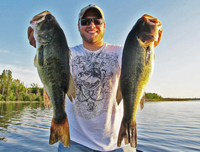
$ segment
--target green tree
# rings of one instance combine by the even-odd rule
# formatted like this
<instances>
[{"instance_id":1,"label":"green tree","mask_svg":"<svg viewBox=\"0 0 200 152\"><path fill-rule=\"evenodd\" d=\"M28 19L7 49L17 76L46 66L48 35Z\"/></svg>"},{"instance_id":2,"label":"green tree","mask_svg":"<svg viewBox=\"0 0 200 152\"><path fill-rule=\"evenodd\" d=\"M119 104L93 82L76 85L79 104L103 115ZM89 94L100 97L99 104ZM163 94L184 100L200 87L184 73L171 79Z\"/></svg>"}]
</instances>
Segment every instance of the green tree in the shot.
<instances>
[{"instance_id":1,"label":"green tree","mask_svg":"<svg viewBox=\"0 0 200 152\"><path fill-rule=\"evenodd\" d=\"M0 75L0 93L2 96L2 86L3 84L2 75Z\"/></svg>"},{"instance_id":2,"label":"green tree","mask_svg":"<svg viewBox=\"0 0 200 152\"><path fill-rule=\"evenodd\" d=\"M12 90L14 91L17 101L23 100L23 96L25 95L26 89L23 83L19 81L21 80L18 79L14 79L12 85Z\"/></svg>"},{"instance_id":3,"label":"green tree","mask_svg":"<svg viewBox=\"0 0 200 152\"><path fill-rule=\"evenodd\" d=\"M1 85L2 89L1 87L2 95L4 95L5 88L6 86L7 78L6 74L6 70L3 70L3 72L1 76Z\"/></svg>"},{"instance_id":4,"label":"green tree","mask_svg":"<svg viewBox=\"0 0 200 152\"><path fill-rule=\"evenodd\" d=\"M1 82L0 80L1 86L0 84L1 88L1 94L4 95L4 94L7 95L11 92L10 91L11 87L10 89L12 82L12 72L10 70L6 70L4 69L2 74L0 78L1 78Z\"/></svg>"},{"instance_id":5,"label":"green tree","mask_svg":"<svg viewBox=\"0 0 200 152\"><path fill-rule=\"evenodd\" d=\"M10 93L10 89L12 82L12 72L10 70L6 70L7 79L6 86L6 90L7 88L6 93L8 96Z\"/></svg>"},{"instance_id":6,"label":"green tree","mask_svg":"<svg viewBox=\"0 0 200 152\"><path fill-rule=\"evenodd\" d=\"M37 94L38 90L39 89L38 84L34 83L31 84L32 92L33 93Z\"/></svg>"},{"instance_id":7,"label":"green tree","mask_svg":"<svg viewBox=\"0 0 200 152\"><path fill-rule=\"evenodd\" d=\"M32 83L31 85L31 89L32 91L31 92L35 94L36 94L36 100L41 101L43 100L43 96L42 98L43 94L43 88L39 88L38 84Z\"/></svg>"},{"instance_id":8,"label":"green tree","mask_svg":"<svg viewBox=\"0 0 200 152\"><path fill-rule=\"evenodd\" d=\"M13 79L12 76L12 72L9 70L5 70L5 68L0 76L0 101L21 101L19 100L31 101L35 100L42 101L43 99L43 88L41 88L35 83L31 84L31 88L30 86L29 88L24 86L23 82L22 82L18 79Z\"/></svg>"},{"instance_id":9,"label":"green tree","mask_svg":"<svg viewBox=\"0 0 200 152\"><path fill-rule=\"evenodd\" d=\"M0 101L4 101L4 97L1 93L0 96Z\"/></svg>"},{"instance_id":10,"label":"green tree","mask_svg":"<svg viewBox=\"0 0 200 152\"><path fill-rule=\"evenodd\" d=\"M162 99L163 97L155 93L145 93L145 98L148 99Z\"/></svg>"},{"instance_id":11,"label":"green tree","mask_svg":"<svg viewBox=\"0 0 200 152\"><path fill-rule=\"evenodd\" d=\"M10 92L6 97L6 101L16 101L16 97L13 92Z\"/></svg>"}]
</instances>

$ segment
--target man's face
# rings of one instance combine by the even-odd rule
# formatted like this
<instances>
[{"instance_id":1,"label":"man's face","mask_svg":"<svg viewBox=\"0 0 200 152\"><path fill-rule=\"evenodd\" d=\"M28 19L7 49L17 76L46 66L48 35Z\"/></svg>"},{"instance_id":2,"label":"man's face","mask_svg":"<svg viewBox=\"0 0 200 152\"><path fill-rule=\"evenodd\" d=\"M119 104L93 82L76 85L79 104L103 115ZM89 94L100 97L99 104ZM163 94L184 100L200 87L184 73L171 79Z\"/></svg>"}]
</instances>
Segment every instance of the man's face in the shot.
<instances>
[{"instance_id":1,"label":"man's face","mask_svg":"<svg viewBox=\"0 0 200 152\"><path fill-rule=\"evenodd\" d=\"M90 25L88 25L82 26L79 22L78 27L83 40L84 41L88 43L94 43L92 44L97 43L103 41L103 37L105 32L105 23L104 23L100 25L96 25L92 22L91 21ZM99 14L95 11L94 10L90 10L88 11L84 14L84 18L99 18Z\"/></svg>"}]
</instances>

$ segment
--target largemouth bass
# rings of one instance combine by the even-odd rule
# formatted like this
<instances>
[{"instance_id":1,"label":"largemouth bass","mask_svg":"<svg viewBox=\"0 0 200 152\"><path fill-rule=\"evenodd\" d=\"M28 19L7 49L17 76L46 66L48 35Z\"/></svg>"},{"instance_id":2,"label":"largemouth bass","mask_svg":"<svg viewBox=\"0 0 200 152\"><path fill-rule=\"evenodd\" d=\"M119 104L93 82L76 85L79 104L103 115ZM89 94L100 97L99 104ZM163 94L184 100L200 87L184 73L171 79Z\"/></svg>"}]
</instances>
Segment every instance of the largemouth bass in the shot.
<instances>
[{"instance_id":1,"label":"largemouth bass","mask_svg":"<svg viewBox=\"0 0 200 152\"><path fill-rule=\"evenodd\" d=\"M37 54L35 58L34 63L37 68L39 76L50 99L51 103L53 107L53 117L51 125L50 134L49 144L53 144L59 141L65 146L70 146L70 141L69 128L68 121L66 113L66 92L72 102L72 98L75 98L75 89L72 78L70 74L69 62L70 58L70 51L63 31L54 17L49 11L45 11L35 16L34 16L30 23L34 31L34 37L36 41Z\"/></svg>"},{"instance_id":2,"label":"largemouth bass","mask_svg":"<svg viewBox=\"0 0 200 152\"><path fill-rule=\"evenodd\" d=\"M121 89L122 96L124 104L124 114L121 125L118 138L118 145L120 148L123 138L126 144L130 143L131 146L135 148L137 147L137 136L136 119L136 115L139 104L144 94L145 88L152 75L155 55L154 54L154 49L159 43L161 39L162 33L161 22L157 19L151 16L145 14L138 20L128 35L125 44L122 57L122 66L120 80L119 84Z\"/></svg>"}]
</instances>

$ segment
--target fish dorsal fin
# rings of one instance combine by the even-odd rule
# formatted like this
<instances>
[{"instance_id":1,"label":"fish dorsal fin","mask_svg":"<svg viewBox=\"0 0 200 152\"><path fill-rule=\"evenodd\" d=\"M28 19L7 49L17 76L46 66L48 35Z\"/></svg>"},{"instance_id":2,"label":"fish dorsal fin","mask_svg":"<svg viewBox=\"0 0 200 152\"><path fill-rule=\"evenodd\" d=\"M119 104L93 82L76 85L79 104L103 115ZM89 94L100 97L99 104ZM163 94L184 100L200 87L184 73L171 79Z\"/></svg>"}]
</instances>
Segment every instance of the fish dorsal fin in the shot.
<instances>
[{"instance_id":1,"label":"fish dorsal fin","mask_svg":"<svg viewBox=\"0 0 200 152\"><path fill-rule=\"evenodd\" d=\"M116 93L116 100L118 104L119 105L122 99L121 86L120 86L120 81L119 81L119 83L118 83L118 89L117 89L117 93ZM120 80L120 79L119 79Z\"/></svg>"},{"instance_id":2,"label":"fish dorsal fin","mask_svg":"<svg viewBox=\"0 0 200 152\"><path fill-rule=\"evenodd\" d=\"M74 98L75 100L76 94L75 86L72 76L70 72L69 84L68 91L67 90L67 95L71 102L73 101Z\"/></svg>"},{"instance_id":3,"label":"fish dorsal fin","mask_svg":"<svg viewBox=\"0 0 200 152\"><path fill-rule=\"evenodd\" d=\"M151 55L151 50L149 46L148 46L146 50L145 64L148 65L150 63Z\"/></svg>"}]
</instances>

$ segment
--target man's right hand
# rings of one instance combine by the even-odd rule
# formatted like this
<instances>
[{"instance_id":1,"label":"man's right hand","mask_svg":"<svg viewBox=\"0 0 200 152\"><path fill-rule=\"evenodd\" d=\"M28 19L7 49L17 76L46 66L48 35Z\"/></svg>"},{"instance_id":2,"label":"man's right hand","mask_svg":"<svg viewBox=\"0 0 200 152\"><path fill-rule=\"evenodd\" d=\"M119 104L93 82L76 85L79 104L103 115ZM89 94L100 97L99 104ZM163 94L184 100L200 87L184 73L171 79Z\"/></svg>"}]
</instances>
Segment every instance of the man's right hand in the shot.
<instances>
[{"instance_id":1,"label":"man's right hand","mask_svg":"<svg viewBox=\"0 0 200 152\"><path fill-rule=\"evenodd\" d=\"M28 37L30 45L31 45L36 48L36 41L33 34L34 34L34 30L30 27L32 26L28 27Z\"/></svg>"}]
</instances>

